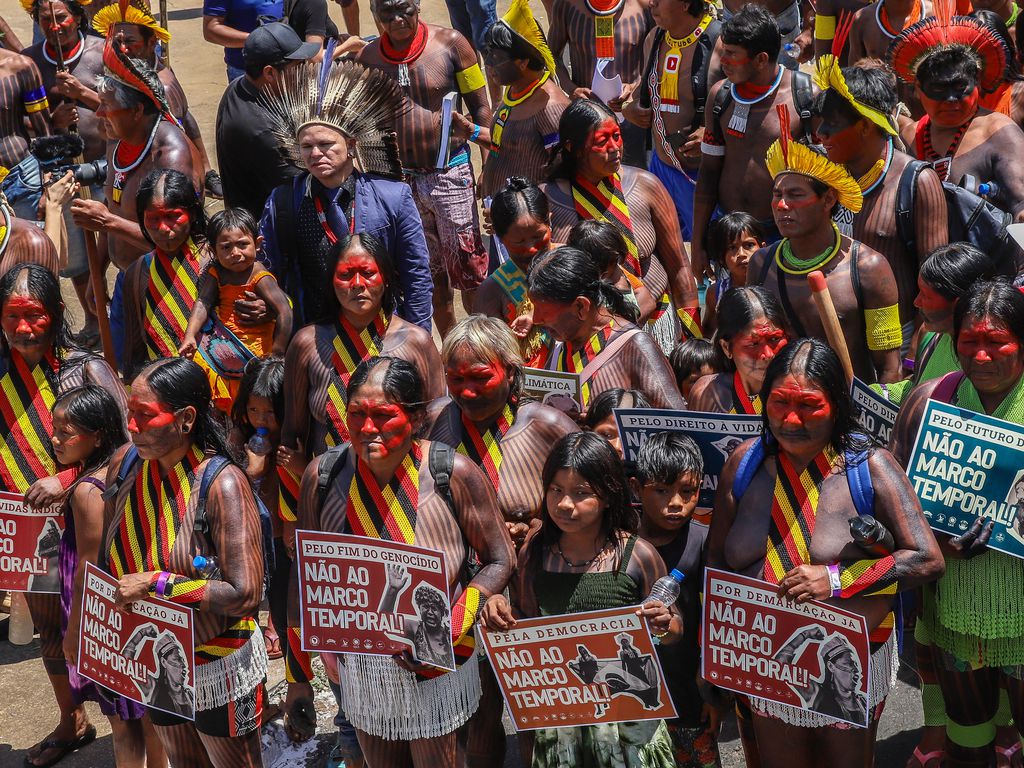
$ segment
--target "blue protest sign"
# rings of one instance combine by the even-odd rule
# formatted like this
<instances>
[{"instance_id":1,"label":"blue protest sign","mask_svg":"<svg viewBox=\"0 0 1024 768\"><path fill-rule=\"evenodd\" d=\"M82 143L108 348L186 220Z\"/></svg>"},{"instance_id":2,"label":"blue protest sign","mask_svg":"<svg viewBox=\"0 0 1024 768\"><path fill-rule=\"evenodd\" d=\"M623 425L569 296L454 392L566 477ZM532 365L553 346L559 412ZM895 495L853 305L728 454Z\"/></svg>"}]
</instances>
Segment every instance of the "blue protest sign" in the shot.
<instances>
[{"instance_id":1,"label":"blue protest sign","mask_svg":"<svg viewBox=\"0 0 1024 768\"><path fill-rule=\"evenodd\" d=\"M898 413L898 408L860 379L854 378L851 388L851 396L857 408L857 419L860 426L863 431L884 446L889 445L892 429Z\"/></svg>"},{"instance_id":2,"label":"blue protest sign","mask_svg":"<svg viewBox=\"0 0 1024 768\"><path fill-rule=\"evenodd\" d=\"M908 465L908 475L921 502L925 516L934 530L953 535L962 535L979 516L996 523L988 547L1013 556L1024 558L1024 427L1012 423L929 399Z\"/></svg>"}]
</instances>

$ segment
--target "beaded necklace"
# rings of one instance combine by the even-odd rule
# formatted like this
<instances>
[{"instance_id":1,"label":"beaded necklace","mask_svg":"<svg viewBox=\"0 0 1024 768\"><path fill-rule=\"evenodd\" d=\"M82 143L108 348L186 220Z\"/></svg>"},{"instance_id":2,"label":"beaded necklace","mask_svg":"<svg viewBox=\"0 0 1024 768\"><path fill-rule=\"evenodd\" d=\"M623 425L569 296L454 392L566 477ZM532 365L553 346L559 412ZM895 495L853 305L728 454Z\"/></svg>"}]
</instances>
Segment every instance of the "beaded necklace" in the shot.
<instances>
[{"instance_id":1,"label":"beaded necklace","mask_svg":"<svg viewBox=\"0 0 1024 768\"><path fill-rule=\"evenodd\" d=\"M795 256L789 238L784 238L776 252L776 263L780 270L793 275L806 275L830 261L841 249L842 238L838 228L835 223L830 221L834 234L834 242L831 247L809 259L802 259ZM788 266L783 262L789 262Z\"/></svg>"}]
</instances>

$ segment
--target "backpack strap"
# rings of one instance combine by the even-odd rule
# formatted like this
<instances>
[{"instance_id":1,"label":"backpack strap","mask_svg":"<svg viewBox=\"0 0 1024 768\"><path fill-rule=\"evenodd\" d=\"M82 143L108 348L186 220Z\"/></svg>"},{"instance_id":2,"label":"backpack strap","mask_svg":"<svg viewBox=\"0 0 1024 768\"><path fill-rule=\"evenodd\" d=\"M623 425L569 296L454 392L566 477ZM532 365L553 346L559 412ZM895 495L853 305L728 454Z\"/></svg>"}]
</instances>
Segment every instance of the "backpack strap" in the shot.
<instances>
[{"instance_id":1,"label":"backpack strap","mask_svg":"<svg viewBox=\"0 0 1024 768\"><path fill-rule=\"evenodd\" d=\"M279 265L282 288L290 297L302 297L302 284L297 272L298 258L298 246L296 236L296 216L304 185L297 184L294 178L276 187L272 194L274 202L275 218L274 232L280 259ZM301 311L301 300L293 301L294 307L297 311Z\"/></svg>"},{"instance_id":2,"label":"backpack strap","mask_svg":"<svg viewBox=\"0 0 1024 768\"><path fill-rule=\"evenodd\" d=\"M711 123L711 131L715 141L719 144L724 144L724 135L722 130L720 121L723 114L733 100L731 91L732 83L728 78L722 81L712 106L712 110L714 118Z\"/></svg>"},{"instance_id":3,"label":"backpack strap","mask_svg":"<svg viewBox=\"0 0 1024 768\"><path fill-rule=\"evenodd\" d=\"M349 463L350 446L348 442L332 447L319 457L317 483L317 503L318 509L322 508L328 493L340 473Z\"/></svg>"},{"instance_id":4,"label":"backpack strap","mask_svg":"<svg viewBox=\"0 0 1024 768\"><path fill-rule=\"evenodd\" d=\"M847 451L845 455L846 472L849 487L858 515L873 517L874 503L874 495L873 486L869 469L868 450L858 452Z\"/></svg>"},{"instance_id":5,"label":"backpack strap","mask_svg":"<svg viewBox=\"0 0 1024 768\"><path fill-rule=\"evenodd\" d=\"M209 459L201 475L199 495L193 523L193 533L205 537L209 542L209 526L206 507L207 498L210 488L223 469L230 463L228 457L217 455Z\"/></svg>"},{"instance_id":6,"label":"backpack strap","mask_svg":"<svg viewBox=\"0 0 1024 768\"><path fill-rule=\"evenodd\" d=\"M440 496L444 499L452 515L456 517L456 509L450 486L453 472L456 452L454 448L439 441L431 441L428 458L430 472L434 482L435 488Z\"/></svg>"},{"instance_id":7,"label":"backpack strap","mask_svg":"<svg viewBox=\"0 0 1024 768\"><path fill-rule=\"evenodd\" d=\"M781 240L771 245L759 272L757 282L748 284L752 285L763 286L767 277L767 275L776 256L779 247L781 247Z\"/></svg>"},{"instance_id":8,"label":"backpack strap","mask_svg":"<svg viewBox=\"0 0 1024 768\"><path fill-rule=\"evenodd\" d=\"M941 379L933 391L931 399L950 404L953 404L953 400L958 387L965 377L964 371L955 371L947 374Z\"/></svg>"},{"instance_id":9,"label":"backpack strap","mask_svg":"<svg viewBox=\"0 0 1024 768\"><path fill-rule=\"evenodd\" d=\"M765 454L764 437L758 437L741 459L733 481L732 492L737 504L749 486L764 460Z\"/></svg>"},{"instance_id":10,"label":"backpack strap","mask_svg":"<svg viewBox=\"0 0 1024 768\"><path fill-rule=\"evenodd\" d=\"M722 23L716 19L711 22L696 43L691 66L691 84L693 95L694 115L690 129L694 131L705 125L705 108L708 94L709 82L708 84L710 66L713 52L721 33Z\"/></svg>"},{"instance_id":11,"label":"backpack strap","mask_svg":"<svg viewBox=\"0 0 1024 768\"><path fill-rule=\"evenodd\" d=\"M129 443L128 447L123 457L115 480L107 488L102 494L103 501L106 501L114 499L130 474L134 472L136 466L140 461L138 451L134 443Z\"/></svg>"},{"instance_id":12,"label":"backpack strap","mask_svg":"<svg viewBox=\"0 0 1024 768\"><path fill-rule=\"evenodd\" d=\"M916 254L916 235L914 219L914 208L918 179L923 169L930 165L926 162L918 160L911 160L904 169L899 180L896 201L896 221L897 235L907 252L912 254Z\"/></svg>"},{"instance_id":13,"label":"backpack strap","mask_svg":"<svg viewBox=\"0 0 1024 768\"><path fill-rule=\"evenodd\" d=\"M813 107L813 96L812 79L809 74L799 70L793 70L791 77L791 86L794 109L800 117L804 139L809 143L813 143L812 127Z\"/></svg>"}]
</instances>

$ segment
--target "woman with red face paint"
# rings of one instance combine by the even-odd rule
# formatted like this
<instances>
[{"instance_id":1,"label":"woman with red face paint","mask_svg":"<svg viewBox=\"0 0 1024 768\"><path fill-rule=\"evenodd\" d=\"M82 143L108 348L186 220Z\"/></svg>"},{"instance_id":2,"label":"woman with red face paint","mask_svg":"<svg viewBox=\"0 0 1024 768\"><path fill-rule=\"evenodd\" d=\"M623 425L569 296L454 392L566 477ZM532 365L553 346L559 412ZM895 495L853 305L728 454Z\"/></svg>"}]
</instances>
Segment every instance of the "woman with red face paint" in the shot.
<instances>
[{"instance_id":1,"label":"woman with red face paint","mask_svg":"<svg viewBox=\"0 0 1024 768\"><path fill-rule=\"evenodd\" d=\"M842 768L870 768L878 719L899 665L895 634L894 597L897 591L922 584L942 574L942 557L909 481L891 454L857 434L853 405L837 354L817 339L801 339L787 344L768 366L761 392L765 404L763 436L740 445L727 460L718 489L710 531L708 565L778 584L779 597L794 601L825 600L866 617L870 640L868 723L842 705L853 698L847 688L817 684L793 690L819 712L751 698L754 731L762 768L808 768L822 764ZM866 461L874 494L873 516L893 534L894 550L880 558L857 547L847 523L859 516L847 474ZM754 450L741 475L740 461ZM833 652L825 641L818 652ZM789 526L794 516L801 525ZM865 727L851 726L859 720Z\"/></svg>"},{"instance_id":2,"label":"woman with red face paint","mask_svg":"<svg viewBox=\"0 0 1024 768\"><path fill-rule=\"evenodd\" d=\"M488 599L480 618L490 630L509 631L520 619L639 605L666 571L664 562L654 547L636 535L639 519L631 507L629 489L622 462L608 441L592 432L568 434L553 446L542 469L543 500L540 523L531 533L521 553L516 576L510 585L510 597L497 594ZM618 766L622 768L674 768L671 738L663 719L589 726L534 730L523 744L532 746L532 767L539 768L570 766ZM683 624L676 608L651 599L635 612L645 620L648 630L666 646L679 642Z\"/></svg>"},{"instance_id":3,"label":"woman with red face paint","mask_svg":"<svg viewBox=\"0 0 1024 768\"><path fill-rule=\"evenodd\" d=\"M572 103L562 114L559 126L560 139L549 180L543 189L550 199L554 239L565 242L573 225L581 219L597 219L611 222L619 229L629 248L625 268L642 281L657 303L652 313L640 318L667 355L681 337L700 336L699 311L695 280L681 238L679 221L671 198L662 183L650 172L622 165L623 145L617 117L605 104L591 99L580 99Z\"/></svg>"},{"instance_id":4,"label":"woman with red face paint","mask_svg":"<svg viewBox=\"0 0 1024 768\"><path fill-rule=\"evenodd\" d=\"M723 372L703 377L694 384L688 402L689 408L694 411L748 415L762 415L763 405L760 396L764 376L770 363L790 339L786 318L777 298L759 286L734 288L724 295L720 304L719 326L714 337L719 366Z\"/></svg>"},{"instance_id":5,"label":"woman with red face paint","mask_svg":"<svg viewBox=\"0 0 1024 768\"><path fill-rule=\"evenodd\" d=\"M128 405L128 428L135 451L124 448L113 456L106 479L105 537L101 553L108 570L119 582L114 595L117 608L130 611L132 602L154 596L192 609L195 646L195 720L186 720L161 709L149 708L149 716L173 766L197 765L224 768L262 766L259 730L265 696L266 648L256 619L263 593L264 571L262 526L254 495L244 471L230 460L227 444L211 401L211 391L205 371L188 359L174 357L151 364L134 380ZM205 502L206 534L195 530L200 487L206 472L212 472ZM197 571L192 561L197 554L215 560L214 573Z\"/></svg>"},{"instance_id":6,"label":"woman with red face paint","mask_svg":"<svg viewBox=\"0 0 1024 768\"><path fill-rule=\"evenodd\" d=\"M549 447L567 433L578 431L578 426L558 409L522 398L523 366L516 339L507 326L497 319L474 314L458 323L446 337L441 352L450 396L433 402L427 412L432 425L428 437L451 446L483 468L497 495L498 506L516 548L522 544L544 500L540 472ZM467 726L467 757L469 765L484 768L504 759L505 737L501 722L501 696L489 666L481 670L482 696L480 706Z\"/></svg>"},{"instance_id":7,"label":"woman with red face paint","mask_svg":"<svg viewBox=\"0 0 1024 768\"><path fill-rule=\"evenodd\" d=\"M3 331L0 343L0 383L7 405L0 413L0 490L12 493L24 493L32 506L48 506L74 481L76 470L67 470L55 476L61 468L52 447L52 411L59 393L88 382L105 388L123 408L125 401L124 390L112 369L101 359L77 349L71 341L57 278L48 270L38 265L20 264L0 278L0 325ZM83 708L72 696L62 646L61 609L58 595L25 593L29 608L40 637L40 653L60 711L60 723L44 741L29 749L27 765L49 765L64 754L92 741L96 734Z\"/></svg>"},{"instance_id":8,"label":"woman with red face paint","mask_svg":"<svg viewBox=\"0 0 1024 768\"><path fill-rule=\"evenodd\" d=\"M617 387L640 390L655 408L683 409L685 405L676 385L674 375L663 352L649 335L641 332L631 321L635 310L627 304L623 293L602 276L596 259L583 251L565 246L536 259L529 273L528 294L534 306L534 323L546 328L558 343L546 367L553 370L579 374L584 411L596 395L605 390Z\"/></svg>"},{"instance_id":9,"label":"woman with red face paint","mask_svg":"<svg viewBox=\"0 0 1024 768\"><path fill-rule=\"evenodd\" d=\"M946 765L957 768L991 765L999 719L1000 686L1009 694L1009 707L1019 732L1024 721L1024 630L1024 560L988 549L987 543L993 527L980 518L960 537L939 536L947 572L935 585L933 620L928 627L936 651L935 665L948 719L946 730ZM917 387L905 401L893 430L893 452L906 466L929 398L1024 425L1024 294L1004 280L978 282L954 305L952 323L952 334L960 369Z\"/></svg>"},{"instance_id":10,"label":"woman with red face paint","mask_svg":"<svg viewBox=\"0 0 1024 768\"><path fill-rule=\"evenodd\" d=\"M355 728L368 766L432 768L456 765L456 731L476 709L481 694L477 657L473 648L472 629L483 601L504 589L513 569L514 551L496 504L494 489L487 476L470 459L441 444L416 438L425 420L427 400L422 379L415 365L395 357L374 357L359 364L348 381L346 418L351 441L313 460L302 478L298 525L304 529L348 533L389 540L397 530L402 542L441 551L449 573L450 626L456 669L447 673L415 662L408 652L392 657L345 654L338 656L342 707ZM289 631L285 670L289 684L285 705L286 727L294 739L309 739L313 730L300 714L312 708L312 669L299 641L299 589L297 569L293 569L289 605ZM434 467L444 468L449 479L446 494ZM319 490L321 472L330 477L325 491ZM480 566L469 569L474 551Z\"/></svg>"}]
</instances>

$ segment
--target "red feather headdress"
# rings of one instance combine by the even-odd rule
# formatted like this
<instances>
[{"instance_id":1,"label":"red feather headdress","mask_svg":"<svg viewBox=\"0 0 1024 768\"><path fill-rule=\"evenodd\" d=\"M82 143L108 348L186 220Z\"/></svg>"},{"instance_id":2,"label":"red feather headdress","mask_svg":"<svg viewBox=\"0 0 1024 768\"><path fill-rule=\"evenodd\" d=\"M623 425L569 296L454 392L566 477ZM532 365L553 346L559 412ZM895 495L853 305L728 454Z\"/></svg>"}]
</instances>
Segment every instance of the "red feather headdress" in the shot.
<instances>
[{"instance_id":1,"label":"red feather headdress","mask_svg":"<svg viewBox=\"0 0 1024 768\"><path fill-rule=\"evenodd\" d=\"M921 63L931 54L941 50L957 50L974 61L978 69L979 87L985 94L996 90L1003 81L1009 54L1005 46L995 33L975 18L966 16L953 16L956 0L933 0L934 17L923 20L905 29L891 44L888 53L890 65L899 77L909 84L916 85L916 72Z\"/></svg>"},{"instance_id":2,"label":"red feather headdress","mask_svg":"<svg viewBox=\"0 0 1024 768\"><path fill-rule=\"evenodd\" d=\"M116 41L112 30L107 37L102 59L107 75L127 86L143 94L153 102L162 116L178 125L177 119L173 116L162 85L155 70L143 61L129 57L121 45Z\"/></svg>"}]
</instances>

